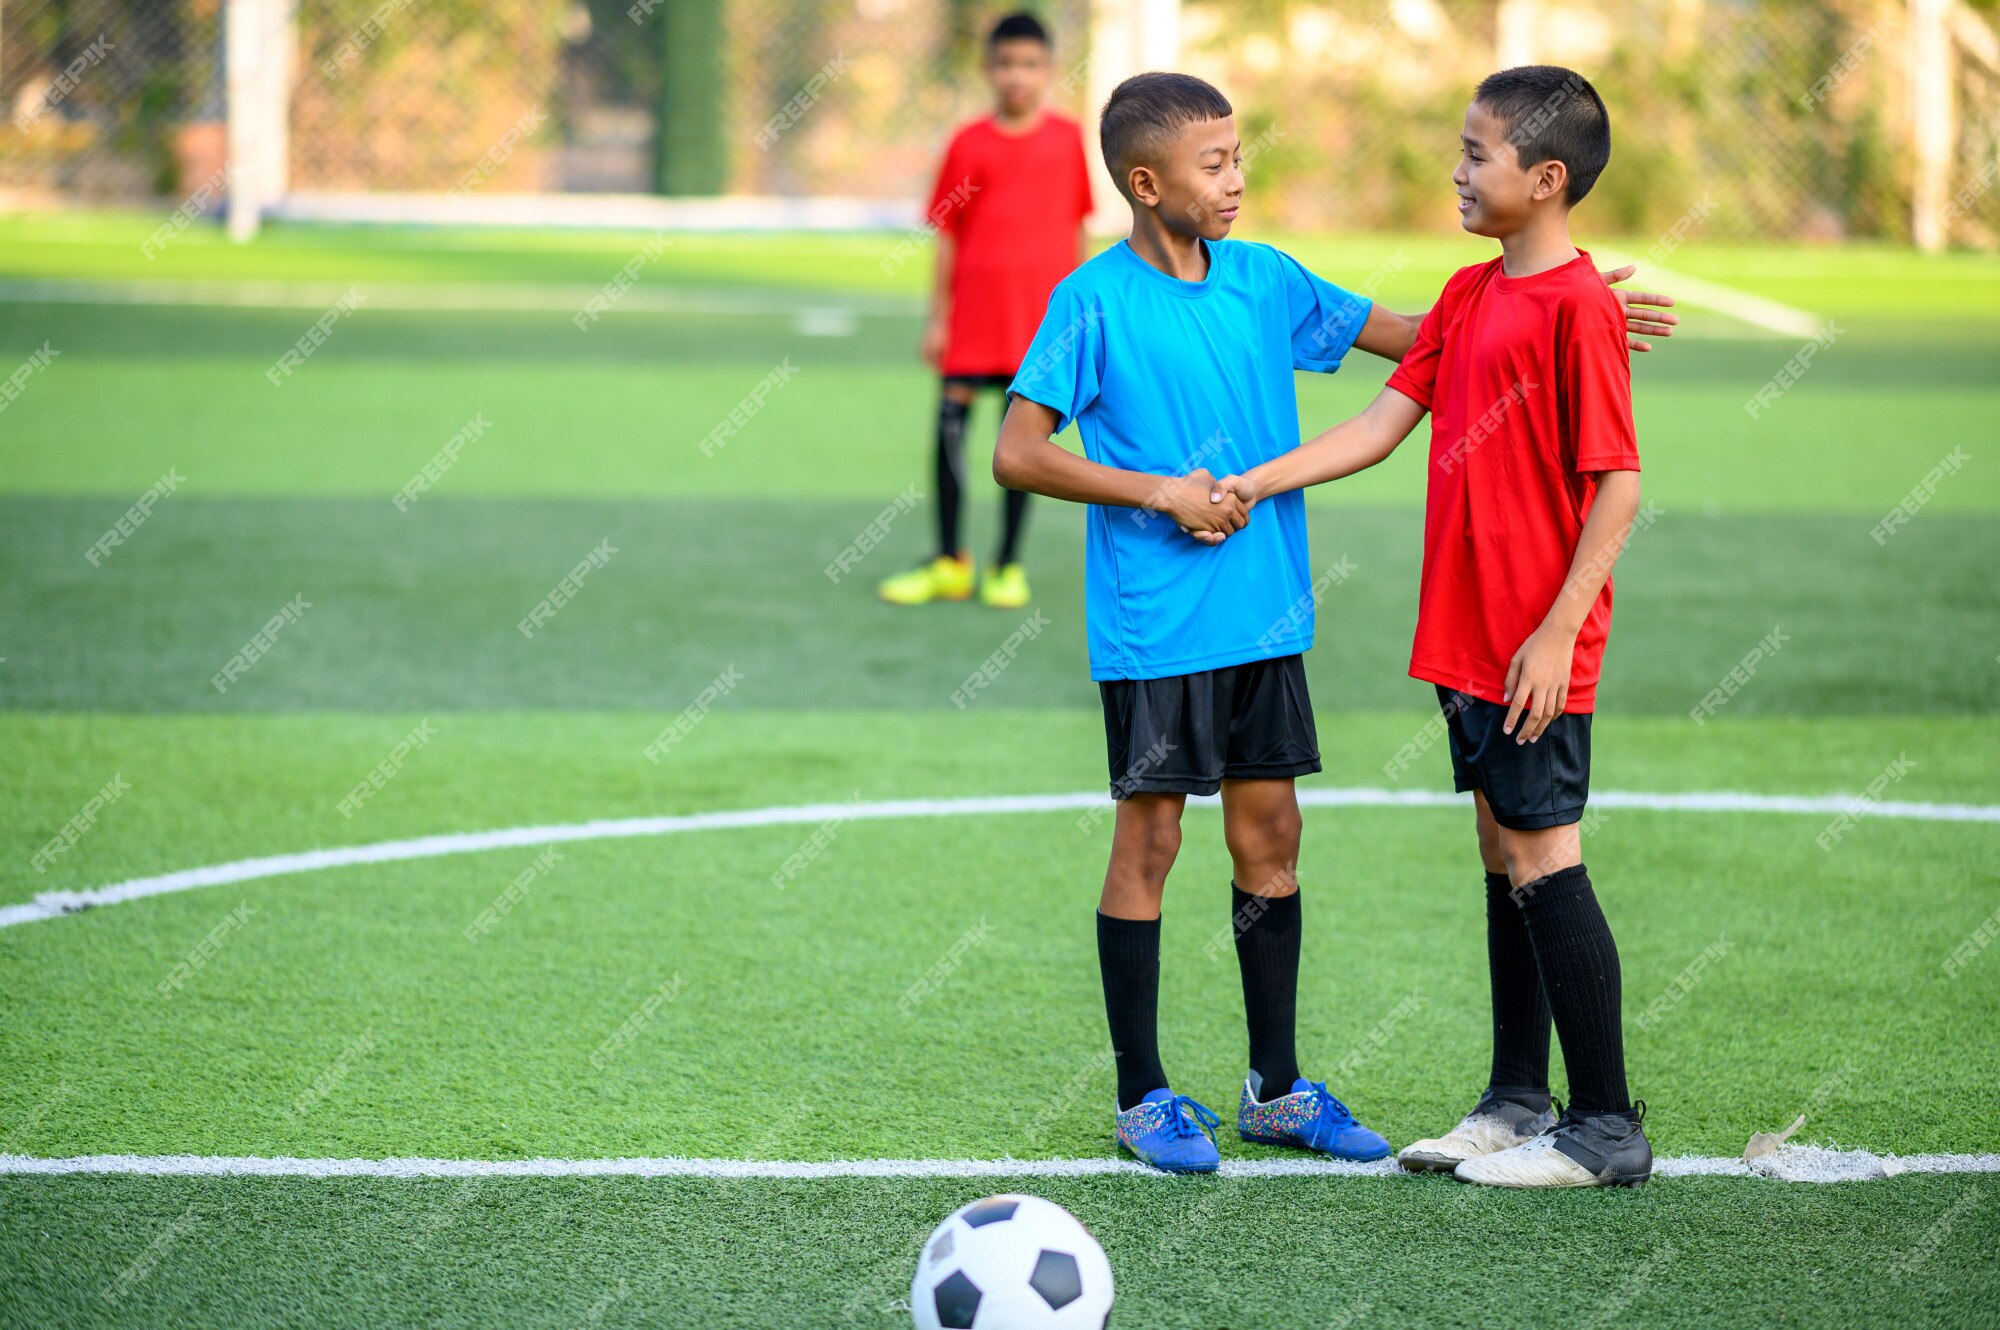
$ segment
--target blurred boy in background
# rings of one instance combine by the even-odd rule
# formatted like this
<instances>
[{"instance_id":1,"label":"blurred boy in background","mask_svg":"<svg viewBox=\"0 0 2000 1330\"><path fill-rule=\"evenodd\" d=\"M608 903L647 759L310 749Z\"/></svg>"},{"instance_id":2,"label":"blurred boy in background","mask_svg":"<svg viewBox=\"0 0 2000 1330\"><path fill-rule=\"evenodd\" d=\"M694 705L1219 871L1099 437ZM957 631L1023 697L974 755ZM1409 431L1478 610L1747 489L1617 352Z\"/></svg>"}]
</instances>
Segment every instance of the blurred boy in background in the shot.
<instances>
[{"instance_id":1,"label":"blurred boy in background","mask_svg":"<svg viewBox=\"0 0 2000 1330\"><path fill-rule=\"evenodd\" d=\"M976 588L983 603L999 608L1023 608L1031 599L1027 577L1018 555L1029 495L1017 490L1004 491L1002 535L994 559L976 579L974 559L959 543L965 480L963 438L972 402L981 388L1003 390L1015 375L1044 314L1051 291L1085 257L1084 221L1093 205L1079 122L1042 106L1055 68L1050 36L1035 16L1019 12L998 22L986 40L984 71L995 97L994 111L960 128L948 144L926 215L937 227L937 257L930 313L921 344L922 355L941 375L935 443L936 551L929 561L880 583L881 599L903 605L969 598Z\"/></svg>"}]
</instances>

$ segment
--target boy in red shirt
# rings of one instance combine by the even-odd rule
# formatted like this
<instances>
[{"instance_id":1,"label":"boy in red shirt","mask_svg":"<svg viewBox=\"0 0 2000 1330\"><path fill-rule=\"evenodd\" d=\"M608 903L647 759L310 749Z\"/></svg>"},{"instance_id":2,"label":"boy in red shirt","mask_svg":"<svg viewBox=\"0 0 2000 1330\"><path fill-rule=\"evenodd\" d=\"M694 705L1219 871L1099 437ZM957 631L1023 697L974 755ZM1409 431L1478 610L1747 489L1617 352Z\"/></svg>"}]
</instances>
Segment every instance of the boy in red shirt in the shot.
<instances>
[{"instance_id":1,"label":"boy in red shirt","mask_svg":"<svg viewBox=\"0 0 2000 1330\"><path fill-rule=\"evenodd\" d=\"M931 310L920 351L942 377L936 434L937 552L929 562L881 582L877 592L890 603L909 605L968 598L974 590L974 562L959 546L961 501L964 487L963 436L971 404L979 388L1005 389L1014 377L1045 312L1051 291L1085 256L1083 222L1094 206L1079 123L1042 106L1053 70L1051 39L1039 21L1024 12L1000 20L987 39L984 70L997 98L994 113L965 125L952 138L937 177L927 215L937 226L937 257ZM1006 490L1000 550L977 587L983 603L1000 608L1023 608L1031 598L1025 572L1017 557L1029 497L1025 491Z\"/></svg>"},{"instance_id":2,"label":"boy in red shirt","mask_svg":"<svg viewBox=\"0 0 2000 1330\"><path fill-rule=\"evenodd\" d=\"M1455 274L1382 393L1362 414L1216 488L1252 505L1258 498L1349 475L1384 459L1429 410L1433 419L1419 616L1409 673L1436 685L1448 729L1456 789L1473 792L1486 887L1494 1046L1489 1086L1471 1113L1448 1134L1408 1146L1398 1158L1410 1170L1451 1170L1462 1181L1523 1188L1628 1184L1648 1179L1653 1158L1625 1080L1618 952L1582 862L1578 826L1587 796L1592 709L1611 612L1610 573L1638 510L1640 492L1623 313L1586 254L1570 243L1568 217L1610 159L1609 121L1600 97L1577 73L1533 65L1493 74L1480 85L1465 118L1456 184L1463 228L1501 241L1502 257ZM1559 1120L1551 1110L1548 1065L1550 1016L1561 1041L1572 1098Z\"/></svg>"}]
</instances>

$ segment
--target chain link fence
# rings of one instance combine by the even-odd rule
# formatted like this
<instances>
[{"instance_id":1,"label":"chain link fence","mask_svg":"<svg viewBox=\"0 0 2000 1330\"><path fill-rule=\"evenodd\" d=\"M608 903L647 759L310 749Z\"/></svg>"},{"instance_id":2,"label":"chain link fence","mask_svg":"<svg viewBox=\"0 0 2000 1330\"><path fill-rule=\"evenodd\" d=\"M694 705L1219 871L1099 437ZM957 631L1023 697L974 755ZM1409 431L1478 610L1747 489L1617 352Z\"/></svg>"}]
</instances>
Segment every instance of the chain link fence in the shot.
<instances>
[{"instance_id":1,"label":"chain link fence","mask_svg":"<svg viewBox=\"0 0 2000 1330\"><path fill-rule=\"evenodd\" d=\"M297 0L288 159L291 191L600 192L911 198L923 196L949 128L987 105L978 67L981 34L1005 4L944 0ZM1612 109L1615 162L1593 194L1594 228L1645 236L1697 214L1704 238L1910 239L1914 178L1906 5L1900 0L1568 0L1531 33L1534 58L1586 70ZM1293 229L1451 229L1456 220L1439 202L1468 92L1510 42L1506 0L1183 0L1183 67L1216 81L1235 102L1262 210ZM0 0L0 186L15 203L173 198L218 169L224 152L223 0ZM1954 243L1991 246L2000 240L2000 74L1966 44L1952 61L1958 111L1945 220ZM1058 106L1084 119L1090 0L1047 0L1035 6L1058 38Z\"/></svg>"},{"instance_id":2,"label":"chain link fence","mask_svg":"<svg viewBox=\"0 0 2000 1330\"><path fill-rule=\"evenodd\" d=\"M0 6L0 186L21 206L51 206L68 200L117 201L176 196L190 179L206 178L222 165L225 149L221 0L13 0Z\"/></svg>"},{"instance_id":3,"label":"chain link fence","mask_svg":"<svg viewBox=\"0 0 2000 1330\"><path fill-rule=\"evenodd\" d=\"M1960 109L1960 124L1948 173L1947 194L1943 223L1947 238L1955 243L1991 250L2000 248L2000 58L1991 62L1970 58L1959 62L1956 104ZM1995 54L2000 56L2000 40L1994 40Z\"/></svg>"},{"instance_id":4,"label":"chain link fence","mask_svg":"<svg viewBox=\"0 0 2000 1330\"><path fill-rule=\"evenodd\" d=\"M1899 3L1798 4L1785 0L1607 0L1561 10L1564 21L1539 32L1533 59L1584 70L1607 102L1613 126L1614 160L1590 199L1592 228L1642 236L1662 231L1693 212L1708 238L1909 239L1912 192L1905 6ZM1290 224L1307 228L1450 229L1457 224L1438 191L1455 161L1460 123L1470 91L1495 65L1500 5L1468 2L1383 7L1379 0L1290 7L1196 0L1187 63L1229 90L1247 142L1268 142L1257 180ZM1989 162L2000 97L1976 60L1959 60L1961 136L1956 178L1968 185ZM1990 244L2000 212L2000 189L1971 200L1953 233L1961 241Z\"/></svg>"},{"instance_id":5,"label":"chain link fence","mask_svg":"<svg viewBox=\"0 0 2000 1330\"><path fill-rule=\"evenodd\" d=\"M290 123L293 188L453 190L504 141L507 156L480 185L490 189L903 197L923 192L947 126L982 109L977 6L894 0L832 5L811 0L485 0L302 0L298 22L302 52ZM1086 0L1070 0L1045 9L1062 37L1085 30Z\"/></svg>"}]
</instances>

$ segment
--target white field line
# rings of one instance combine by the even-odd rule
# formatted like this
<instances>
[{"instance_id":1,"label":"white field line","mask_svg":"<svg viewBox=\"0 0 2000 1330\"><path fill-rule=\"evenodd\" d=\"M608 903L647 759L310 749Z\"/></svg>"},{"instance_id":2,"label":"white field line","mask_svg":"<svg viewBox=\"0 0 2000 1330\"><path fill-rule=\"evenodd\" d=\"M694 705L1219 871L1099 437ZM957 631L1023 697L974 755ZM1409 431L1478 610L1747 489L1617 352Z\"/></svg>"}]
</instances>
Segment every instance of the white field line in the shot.
<instances>
[{"instance_id":1,"label":"white field line","mask_svg":"<svg viewBox=\"0 0 2000 1330\"><path fill-rule=\"evenodd\" d=\"M568 284L484 283L344 283L206 279L114 280L66 279L0 280L0 303L299 309L323 310L359 288L364 309L436 312L578 312L602 288ZM718 315L798 315L803 312L835 310L850 317L860 314L912 315L921 311L918 299L863 293L816 292L805 298L792 292L675 287L658 284L628 289L607 312Z\"/></svg>"},{"instance_id":2,"label":"white field line","mask_svg":"<svg viewBox=\"0 0 2000 1330\"><path fill-rule=\"evenodd\" d=\"M53 1159L0 1153L0 1174L49 1176L117 1174L168 1177L266 1177L431 1179L471 1178L623 1177L749 1179L1097 1177L1107 1175L1164 1176L1137 1161L1114 1158L1022 1160L926 1159L865 1159L822 1161L766 1161L672 1157L657 1158L478 1160L415 1158L367 1159L272 1157L97 1155ZM1822 1168L1811 1175L1780 1180L1815 1181L1863 1180L1883 1175L1878 1165L1888 1161L1898 1173L2000 1173L2000 1154L1923 1154L1897 1157L1854 1151L1837 1155L1854 1163L1853 1169ZM1297 1177L1408 1177L1391 1158L1368 1163L1313 1159L1224 1161L1219 1175L1240 1178ZM1682 1156L1656 1160L1655 1174L1666 1177L1704 1176L1765 1177L1742 1160L1722 1157Z\"/></svg>"},{"instance_id":3,"label":"white field line","mask_svg":"<svg viewBox=\"0 0 2000 1330\"><path fill-rule=\"evenodd\" d=\"M1808 339L1821 335L1826 322L1813 313L1724 285L1700 279L1635 256L1607 250L1595 252L1595 256L1607 269L1637 263L1642 271L1634 281L1672 296L1678 303L1710 309L1778 336Z\"/></svg>"},{"instance_id":4,"label":"white field line","mask_svg":"<svg viewBox=\"0 0 2000 1330\"><path fill-rule=\"evenodd\" d=\"M403 861L557 843L656 836L696 831L791 825L814 825L828 821L1019 814L1103 808L1111 802L1104 792L898 800L859 804L825 803L465 832L247 859L128 880L90 890L41 892L31 902L0 907L0 927L19 925L85 909L196 889L347 866ZM1855 811L1855 796L1762 795L1731 792L1660 793L1606 791L1591 796L1597 807L1678 812L1831 816ZM1305 807L1463 808L1469 795L1362 788L1300 789L1298 802ZM1884 801L1865 806L1868 818L2000 823L2000 806ZM1190 799L1191 807L1219 807L1219 799Z\"/></svg>"}]
</instances>

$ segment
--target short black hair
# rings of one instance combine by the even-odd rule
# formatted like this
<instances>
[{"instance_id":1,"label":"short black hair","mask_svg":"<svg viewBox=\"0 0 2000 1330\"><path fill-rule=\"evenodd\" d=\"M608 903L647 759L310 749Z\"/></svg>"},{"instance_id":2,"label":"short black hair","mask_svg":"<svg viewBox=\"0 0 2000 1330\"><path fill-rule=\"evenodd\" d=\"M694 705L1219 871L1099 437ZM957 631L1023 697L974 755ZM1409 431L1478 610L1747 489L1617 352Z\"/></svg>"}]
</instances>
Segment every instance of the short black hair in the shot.
<instances>
[{"instance_id":1,"label":"short black hair","mask_svg":"<svg viewBox=\"0 0 2000 1330\"><path fill-rule=\"evenodd\" d=\"M1114 89L1100 116L1100 144L1103 158L1120 192L1130 199L1126 180L1133 165L1153 164L1162 147L1185 125L1233 116L1233 107L1217 88L1198 77L1172 72L1146 72L1127 78Z\"/></svg>"},{"instance_id":2,"label":"short black hair","mask_svg":"<svg viewBox=\"0 0 2000 1330\"><path fill-rule=\"evenodd\" d=\"M1000 19L987 36L986 47L989 52L1002 41L1021 39L1035 40L1052 49L1053 43L1045 27L1033 13L1026 11L1018 11Z\"/></svg>"},{"instance_id":3,"label":"short black hair","mask_svg":"<svg viewBox=\"0 0 2000 1330\"><path fill-rule=\"evenodd\" d=\"M1582 75L1559 66L1537 65L1512 68L1492 74L1480 83L1474 97L1502 123L1507 141L1513 145L1523 169L1551 160L1561 161L1567 168L1566 202L1573 206L1586 196L1609 161L1611 145L1607 110L1598 93Z\"/></svg>"}]
</instances>

